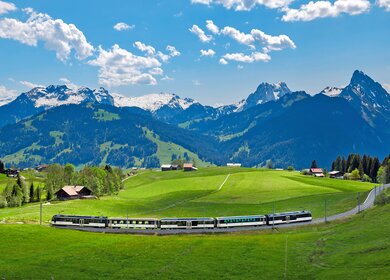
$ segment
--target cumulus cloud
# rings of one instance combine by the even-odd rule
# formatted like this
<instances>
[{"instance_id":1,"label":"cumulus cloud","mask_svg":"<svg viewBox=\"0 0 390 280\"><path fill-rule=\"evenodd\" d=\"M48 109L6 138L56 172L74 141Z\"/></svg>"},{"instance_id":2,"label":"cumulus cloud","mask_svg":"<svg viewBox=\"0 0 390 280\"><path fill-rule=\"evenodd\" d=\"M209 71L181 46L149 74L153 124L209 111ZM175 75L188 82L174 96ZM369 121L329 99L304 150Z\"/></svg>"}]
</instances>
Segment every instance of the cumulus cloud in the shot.
<instances>
[{"instance_id":1,"label":"cumulus cloud","mask_svg":"<svg viewBox=\"0 0 390 280\"><path fill-rule=\"evenodd\" d=\"M38 87L44 87L43 85L37 84L27 81L20 81L20 85L21 84L26 87L30 89L32 89Z\"/></svg>"},{"instance_id":2,"label":"cumulus cloud","mask_svg":"<svg viewBox=\"0 0 390 280\"><path fill-rule=\"evenodd\" d=\"M387 11L390 12L390 0L377 0L376 3L378 6L383 8Z\"/></svg>"},{"instance_id":3,"label":"cumulus cloud","mask_svg":"<svg viewBox=\"0 0 390 280\"><path fill-rule=\"evenodd\" d=\"M256 7L257 6L264 6L271 9L274 9L286 7L292 2L295 0L191 0L192 4L201 4L209 6L214 4L215 5L221 5L227 9L233 9L237 11L249 11Z\"/></svg>"},{"instance_id":4,"label":"cumulus cloud","mask_svg":"<svg viewBox=\"0 0 390 280\"><path fill-rule=\"evenodd\" d=\"M214 34L218 34L219 32L219 27L217 25L216 26L212 20L206 20L206 28L211 32Z\"/></svg>"},{"instance_id":5,"label":"cumulus cloud","mask_svg":"<svg viewBox=\"0 0 390 280\"><path fill-rule=\"evenodd\" d=\"M202 49L200 50L201 56L213 57L214 56L216 52L215 51L211 49L205 50Z\"/></svg>"},{"instance_id":6,"label":"cumulus cloud","mask_svg":"<svg viewBox=\"0 0 390 280\"><path fill-rule=\"evenodd\" d=\"M228 53L223 56L223 59L228 60L245 63L251 63L259 61L266 62L270 61L272 59L271 58L268 54L260 52L254 52L248 55L247 55L243 53Z\"/></svg>"},{"instance_id":7,"label":"cumulus cloud","mask_svg":"<svg viewBox=\"0 0 390 280\"><path fill-rule=\"evenodd\" d=\"M0 1L0 15L3 14L5 14L9 12L17 10L17 6L16 8L15 4L8 2Z\"/></svg>"},{"instance_id":8,"label":"cumulus cloud","mask_svg":"<svg viewBox=\"0 0 390 280\"><path fill-rule=\"evenodd\" d=\"M127 25L129 24L122 22L120 22L116 24L112 27L116 30L119 31L123 31L130 30L135 28L135 25Z\"/></svg>"},{"instance_id":9,"label":"cumulus cloud","mask_svg":"<svg viewBox=\"0 0 390 280\"><path fill-rule=\"evenodd\" d=\"M5 18L0 20L0 38L12 39L24 44L37 47L39 41L42 41L47 49L55 51L58 59L65 62L69 57L73 50L78 60L82 60L92 55L94 50L94 48L87 40L83 33L73 24L68 24L60 19L52 19L49 15L35 12L31 8L23 9L29 16L26 22L24 22L11 18Z\"/></svg>"},{"instance_id":10,"label":"cumulus cloud","mask_svg":"<svg viewBox=\"0 0 390 280\"><path fill-rule=\"evenodd\" d=\"M2 85L0 85L0 106L4 105L14 100L18 95L17 91L9 89Z\"/></svg>"},{"instance_id":11,"label":"cumulus cloud","mask_svg":"<svg viewBox=\"0 0 390 280\"><path fill-rule=\"evenodd\" d=\"M99 47L97 59L88 61L88 64L94 66L99 67L99 83L111 87L126 85L144 84L151 85L157 85L157 76L161 76L165 73L162 68L162 63L167 62L170 58L181 55L180 53L175 47L168 45L166 49L170 54L164 54L153 47L138 41L132 45L137 49L146 54L144 55L136 55L129 51L121 48L118 44L113 45L111 49L106 50L101 47Z\"/></svg>"},{"instance_id":12,"label":"cumulus cloud","mask_svg":"<svg viewBox=\"0 0 390 280\"><path fill-rule=\"evenodd\" d=\"M273 35L267 34L261 30L257 29L252 29L248 34L230 26L226 26L220 29L212 20L206 20L206 28L211 31L216 36L225 36L230 38L242 45L249 47L251 53L247 54L243 53L244 52L230 53L221 57L224 58L218 62L221 64L227 65L229 60L240 62L249 63L260 61L266 62L270 60L271 58L269 54L272 51L280 51L286 49L295 49L296 47L295 42L286 35ZM200 50L202 56L212 56L216 53L208 53L213 50L204 50Z\"/></svg>"},{"instance_id":13,"label":"cumulus cloud","mask_svg":"<svg viewBox=\"0 0 390 280\"><path fill-rule=\"evenodd\" d=\"M213 36L211 35L206 35L204 31L196 25L193 25L189 30L189 31L197 36L201 42L207 43L213 40Z\"/></svg>"},{"instance_id":14,"label":"cumulus cloud","mask_svg":"<svg viewBox=\"0 0 390 280\"><path fill-rule=\"evenodd\" d=\"M63 83L69 88L75 90L76 90L80 87L79 86L73 83L67 78L63 78L65 77L59 79L59 81Z\"/></svg>"},{"instance_id":15,"label":"cumulus cloud","mask_svg":"<svg viewBox=\"0 0 390 280\"><path fill-rule=\"evenodd\" d=\"M356 15L364 13L369 11L371 5L369 0L337 0L333 3L329 1L315 1L317 2L310 1L309 3L301 5L298 9L284 8L285 15L283 15L282 20L287 22L300 21L311 21L320 18L332 17L336 17L342 14Z\"/></svg>"}]
</instances>

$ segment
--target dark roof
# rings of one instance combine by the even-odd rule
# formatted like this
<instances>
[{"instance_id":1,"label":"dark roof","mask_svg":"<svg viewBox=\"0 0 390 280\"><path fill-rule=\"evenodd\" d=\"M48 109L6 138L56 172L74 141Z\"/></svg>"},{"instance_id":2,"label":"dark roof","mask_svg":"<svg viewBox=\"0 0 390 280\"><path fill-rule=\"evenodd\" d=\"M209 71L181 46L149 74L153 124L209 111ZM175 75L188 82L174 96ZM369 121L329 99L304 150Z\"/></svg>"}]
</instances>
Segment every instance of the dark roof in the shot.
<instances>
[{"instance_id":1,"label":"dark roof","mask_svg":"<svg viewBox=\"0 0 390 280\"><path fill-rule=\"evenodd\" d=\"M217 219L238 219L253 218L265 218L265 216L263 215L250 215L246 216L233 216L221 217L217 217Z\"/></svg>"},{"instance_id":2,"label":"dark roof","mask_svg":"<svg viewBox=\"0 0 390 280\"><path fill-rule=\"evenodd\" d=\"M309 211L303 210L301 211L286 212L282 213L268 214L266 215L269 217L277 217L288 216L302 214L311 214L311 212Z\"/></svg>"},{"instance_id":3,"label":"dark roof","mask_svg":"<svg viewBox=\"0 0 390 280\"><path fill-rule=\"evenodd\" d=\"M162 218L161 221L212 221L215 219L213 218Z\"/></svg>"}]
</instances>

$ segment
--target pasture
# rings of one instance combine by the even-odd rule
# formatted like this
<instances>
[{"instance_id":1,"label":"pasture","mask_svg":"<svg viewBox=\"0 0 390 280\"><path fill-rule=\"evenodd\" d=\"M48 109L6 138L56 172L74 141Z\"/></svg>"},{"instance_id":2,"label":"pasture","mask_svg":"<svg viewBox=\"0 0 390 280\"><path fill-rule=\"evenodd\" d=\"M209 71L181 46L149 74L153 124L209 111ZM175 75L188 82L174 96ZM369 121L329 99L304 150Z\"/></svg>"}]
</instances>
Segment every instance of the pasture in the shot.
<instances>
[{"instance_id":1,"label":"pasture","mask_svg":"<svg viewBox=\"0 0 390 280\"><path fill-rule=\"evenodd\" d=\"M125 181L125 189L117 195L102 197L98 200L77 200L61 202L53 202L43 206L43 222L48 222L53 215L58 213L88 215L102 215L112 217L125 217L127 213L132 217L213 217L229 215L242 215L272 213L275 207L275 212L306 209L312 211L314 217L324 217L325 201L328 215L334 214L347 210L356 206L358 197L363 201L367 193L374 185L367 183L303 176L297 172L236 168L221 168L214 167L201 169L195 172L172 171L168 172L145 171ZM37 223L39 219L39 204L30 204L19 208L12 208L0 209L0 219L9 222L18 222ZM226 179L225 185L221 186Z\"/></svg>"},{"instance_id":2,"label":"pasture","mask_svg":"<svg viewBox=\"0 0 390 280\"><path fill-rule=\"evenodd\" d=\"M81 232L35 225L0 225L1 244L0 275L2 279L187 279L387 279L390 272L390 237L388 233L390 204L364 212L346 221L291 229L281 229L276 231L254 232L216 235L170 236L143 236L106 234Z\"/></svg>"}]
</instances>

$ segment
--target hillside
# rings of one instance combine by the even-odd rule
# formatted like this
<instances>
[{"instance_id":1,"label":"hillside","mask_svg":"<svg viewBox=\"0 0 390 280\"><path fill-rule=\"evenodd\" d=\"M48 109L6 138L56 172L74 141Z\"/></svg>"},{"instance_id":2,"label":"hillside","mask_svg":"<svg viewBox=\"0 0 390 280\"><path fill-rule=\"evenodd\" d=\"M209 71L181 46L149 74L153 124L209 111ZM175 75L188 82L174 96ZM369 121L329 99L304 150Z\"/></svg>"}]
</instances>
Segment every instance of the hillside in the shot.
<instances>
[{"instance_id":1,"label":"hillside","mask_svg":"<svg viewBox=\"0 0 390 280\"><path fill-rule=\"evenodd\" d=\"M389 272L390 241L386 225L390 224L389 205L364 212L345 221L287 229L217 235L167 236L151 236L117 235L81 232L28 224L20 225L0 224L0 234L2 238L0 249L7 258L0 258L0 276L12 279L27 278L38 279L47 278L62 279L77 278L92 279L110 277L121 279L130 274L136 279L182 279L191 274L191 278L266 279L283 278L285 274L288 279L349 279L368 279L374 275L376 279L386 279ZM364 183L307 177L291 172L246 169L208 168L191 173L177 172L157 172L147 171L127 180L125 190L116 197L108 197L97 200L76 200L45 205L43 209L45 222L55 213L68 213L124 216L127 208L130 216L211 216L221 214L240 214L272 211L272 201L276 201L276 211L305 208L312 210L316 217L323 215L323 201L327 199L330 212L336 213L353 207L356 202L356 193L370 189L372 185ZM31 205L17 209L0 209L0 220L36 223L39 216L39 205ZM232 175L219 193L215 192L228 173ZM40 269L41 263L47 263L45 269ZM86 255L91 261L83 262Z\"/></svg>"},{"instance_id":2,"label":"hillside","mask_svg":"<svg viewBox=\"0 0 390 280\"><path fill-rule=\"evenodd\" d=\"M64 164L70 162L76 165L92 164L96 165L107 164L124 167L140 166L149 167L157 167L161 164L158 156L164 143L176 143L177 149L170 151L165 151L165 160L170 159L169 155L179 151L183 153L176 155L183 157L184 153L194 155L191 151L197 152L196 158L201 165L206 163L201 160L219 162L218 154L215 150L214 143L210 139L192 132L162 123L156 120L147 112L137 108L117 108L109 105L87 104L85 105L69 105L52 108L22 122L2 128L0 134L0 157L9 164L15 164L21 167L27 167L45 163L57 163ZM159 140L159 144L147 137L145 129L151 130Z\"/></svg>"}]
</instances>

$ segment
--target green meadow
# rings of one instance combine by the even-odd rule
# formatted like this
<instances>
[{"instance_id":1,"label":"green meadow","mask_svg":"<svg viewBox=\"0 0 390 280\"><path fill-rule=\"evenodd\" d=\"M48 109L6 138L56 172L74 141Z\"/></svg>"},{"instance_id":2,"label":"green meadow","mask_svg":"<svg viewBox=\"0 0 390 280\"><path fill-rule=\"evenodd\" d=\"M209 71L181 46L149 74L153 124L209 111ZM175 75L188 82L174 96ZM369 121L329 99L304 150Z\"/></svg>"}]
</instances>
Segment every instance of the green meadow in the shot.
<instances>
[{"instance_id":1,"label":"green meadow","mask_svg":"<svg viewBox=\"0 0 390 280\"><path fill-rule=\"evenodd\" d=\"M146 236L91 233L33 225L0 225L1 244L0 275L1 279L387 279L390 274L390 237L389 233L390 219L390 205L375 208L344 221L315 226L307 226L295 228L243 233L212 235L168 236Z\"/></svg>"},{"instance_id":2,"label":"green meadow","mask_svg":"<svg viewBox=\"0 0 390 280\"><path fill-rule=\"evenodd\" d=\"M350 209L357 205L358 197L362 203L368 192L374 185L366 183L304 176L296 172L238 168L239 169L210 167L194 172L172 171L168 172L150 171L144 171L137 175L126 180L124 190L117 195L102 197L97 200L76 200L61 202L54 202L43 205L43 220L47 223L53 215L58 213L88 215L102 215L112 217L125 217L127 213L132 217L190 217L261 214L286 211L306 209L312 211L314 217L324 217L326 202L328 215L335 214ZM6 208L0 210L0 219L10 223L15 222L37 223L39 219L39 204L29 204L19 208ZM221 186L226 179L225 185Z\"/></svg>"}]
</instances>

